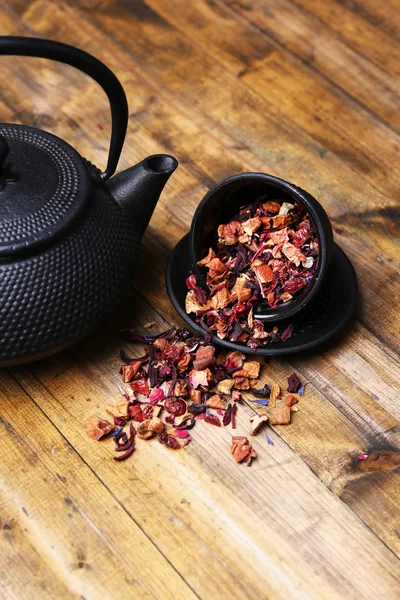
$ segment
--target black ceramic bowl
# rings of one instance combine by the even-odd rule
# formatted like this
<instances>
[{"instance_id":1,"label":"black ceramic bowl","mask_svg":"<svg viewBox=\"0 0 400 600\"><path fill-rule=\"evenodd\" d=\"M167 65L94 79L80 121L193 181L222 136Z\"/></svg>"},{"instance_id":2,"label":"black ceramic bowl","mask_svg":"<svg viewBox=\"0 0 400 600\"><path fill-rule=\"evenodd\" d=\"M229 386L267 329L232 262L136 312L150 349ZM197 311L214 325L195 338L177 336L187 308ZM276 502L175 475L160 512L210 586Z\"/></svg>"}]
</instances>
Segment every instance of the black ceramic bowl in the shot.
<instances>
[{"instance_id":1,"label":"black ceramic bowl","mask_svg":"<svg viewBox=\"0 0 400 600\"><path fill-rule=\"evenodd\" d=\"M316 275L303 290L290 301L279 305L275 309L262 305L255 309L255 315L259 320L278 321L286 319L303 310L315 296L320 288L326 274L331 259L333 246L333 236L331 224L325 211L318 201L307 192L291 183L271 175L253 172L234 175L224 180L213 187L205 196L197 208L192 221L190 232L190 248L191 258L199 286L207 289L204 267L198 267L197 262L206 256L210 247L215 247L218 239L217 229L220 224L226 223L242 208L262 197L266 200L280 200L293 203L294 201L304 205L315 227L319 243L319 255Z\"/></svg>"}]
</instances>

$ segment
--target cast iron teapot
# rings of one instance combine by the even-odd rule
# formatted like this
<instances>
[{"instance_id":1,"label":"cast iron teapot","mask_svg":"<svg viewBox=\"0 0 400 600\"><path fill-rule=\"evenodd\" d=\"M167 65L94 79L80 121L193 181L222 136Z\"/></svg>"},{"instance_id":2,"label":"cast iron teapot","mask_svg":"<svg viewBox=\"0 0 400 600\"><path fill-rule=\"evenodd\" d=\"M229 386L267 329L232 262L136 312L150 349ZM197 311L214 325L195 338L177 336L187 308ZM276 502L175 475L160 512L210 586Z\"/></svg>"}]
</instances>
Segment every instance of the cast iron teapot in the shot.
<instances>
[{"instance_id":1,"label":"cast iron teapot","mask_svg":"<svg viewBox=\"0 0 400 600\"><path fill-rule=\"evenodd\" d=\"M83 157L67 143L54 135L36 128L13 124L0 124L0 365L28 362L59 350L83 336L97 325L129 285L133 270L139 259L141 238L147 226L164 185L177 166L176 159L168 155L154 155L112 178L118 162L125 137L128 120L128 107L124 90L115 75L100 61L88 54L71 46L48 40L19 37L0 37L0 55L22 55L53 59L76 67L89 75L101 85L109 99L112 117L112 132L107 167L103 173Z\"/></svg>"}]
</instances>

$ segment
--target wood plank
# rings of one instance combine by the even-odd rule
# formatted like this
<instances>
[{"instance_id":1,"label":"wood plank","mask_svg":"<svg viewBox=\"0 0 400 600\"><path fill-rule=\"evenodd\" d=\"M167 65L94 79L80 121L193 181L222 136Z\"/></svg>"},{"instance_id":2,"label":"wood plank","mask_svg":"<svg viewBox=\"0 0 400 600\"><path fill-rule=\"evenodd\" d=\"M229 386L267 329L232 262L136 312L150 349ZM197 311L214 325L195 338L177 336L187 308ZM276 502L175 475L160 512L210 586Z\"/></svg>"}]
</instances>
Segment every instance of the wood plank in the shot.
<instances>
[{"instance_id":1,"label":"wood plank","mask_svg":"<svg viewBox=\"0 0 400 600\"><path fill-rule=\"evenodd\" d=\"M352 3L348 6L339 0L331 0L327 3L323 3L316 0L292 0L293 3L312 13L333 30L350 46L365 56L385 70L391 75L398 76L399 72L400 51L397 43L367 19L365 14L357 9L357 4ZM385 4L387 17L392 14L396 17L396 8L391 9Z\"/></svg>"},{"instance_id":2,"label":"wood plank","mask_svg":"<svg viewBox=\"0 0 400 600\"><path fill-rule=\"evenodd\" d=\"M336 33L310 13L293 4L290 0L270 0L267 5L259 0L255 0L248 4L234 0L223 0L224 4L245 21L251 23L253 34L258 37L265 35L279 45L282 51L289 51L301 60L317 77L322 76L377 115L396 130L399 125L399 114L397 109L399 100L398 85L397 80L343 42Z\"/></svg>"},{"instance_id":3,"label":"wood plank","mask_svg":"<svg viewBox=\"0 0 400 600\"><path fill-rule=\"evenodd\" d=\"M68 417L68 411L64 411L53 426L42 412L11 378L3 372L0 377L1 423L0 427L2 456L0 465L1 505L5 509L11 506L15 519L10 529L3 527L3 535L15 549L14 565L35 563L38 573L25 579L19 577L19 571L12 570L6 580L16 598L31 598L36 584L49 585L48 593L57 594L63 587L66 595L52 597L75 597L79 595L98 597L106 590L110 598L112 588L129 597L136 593L142 599L159 598L172 598L179 593L182 597L195 598L194 594L136 523L135 515L130 515L104 486L90 467L81 460L63 434L63 423ZM2 554L0 561L4 570L6 557ZM48 581L39 576L42 570ZM23 536L17 534L22 528ZM151 576L156 571L159 577ZM53 576L50 580L49 569Z\"/></svg>"}]
</instances>

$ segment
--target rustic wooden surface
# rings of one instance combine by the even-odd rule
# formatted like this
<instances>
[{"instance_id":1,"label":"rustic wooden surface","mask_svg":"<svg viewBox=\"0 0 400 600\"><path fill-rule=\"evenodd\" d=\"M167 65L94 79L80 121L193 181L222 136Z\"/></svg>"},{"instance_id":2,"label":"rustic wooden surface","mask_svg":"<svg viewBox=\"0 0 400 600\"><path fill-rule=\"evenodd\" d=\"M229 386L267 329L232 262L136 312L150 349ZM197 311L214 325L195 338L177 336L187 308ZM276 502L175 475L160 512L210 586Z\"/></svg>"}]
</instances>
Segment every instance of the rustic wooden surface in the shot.
<instances>
[{"instance_id":1,"label":"rustic wooden surface","mask_svg":"<svg viewBox=\"0 0 400 600\"><path fill-rule=\"evenodd\" d=\"M40 363L0 372L0 597L8 599L57 598L223 599L298 598L400 598L400 495L399 308L399 107L398 96L400 11L397 0L168 0L3 0L0 6L0 33L45 36L79 46L104 60L121 78L130 102L130 123L120 168L128 167L152 152L168 152L177 156L181 165L168 184L146 234L142 264L123 309L79 345ZM166 295L162 276L168 255L189 226L195 206L213 183L243 170L261 170L295 182L320 198L332 220L336 240L352 259L361 286L357 318L334 343L310 353L272 361L265 368L265 381L282 383L294 368L309 385L291 425L271 431L274 447L261 436L254 440L259 457L250 469L234 465L229 452L230 433L198 423L191 445L177 454L156 443L142 444L130 461L116 465L112 460L112 443L94 443L83 430L87 419L118 395L119 327L157 321L157 331L179 321ZM106 162L109 121L107 101L94 83L72 68L36 59L1 58L0 119L6 122L20 122L49 130L66 139L100 167ZM395 458L388 470L360 470L350 461L349 448L356 452L390 450ZM239 430L243 432L254 405L240 411Z\"/></svg>"}]
</instances>

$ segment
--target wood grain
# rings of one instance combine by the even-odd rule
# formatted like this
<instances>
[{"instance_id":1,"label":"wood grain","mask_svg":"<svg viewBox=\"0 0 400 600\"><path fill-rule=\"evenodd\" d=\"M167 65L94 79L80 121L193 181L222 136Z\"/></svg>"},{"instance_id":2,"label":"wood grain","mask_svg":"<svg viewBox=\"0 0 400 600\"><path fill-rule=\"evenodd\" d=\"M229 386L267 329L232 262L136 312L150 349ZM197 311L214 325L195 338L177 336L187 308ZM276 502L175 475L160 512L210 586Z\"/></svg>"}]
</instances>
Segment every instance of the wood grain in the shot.
<instances>
[{"instance_id":1,"label":"wood grain","mask_svg":"<svg viewBox=\"0 0 400 600\"><path fill-rule=\"evenodd\" d=\"M181 165L166 187L144 239L143 258L126 303L93 334L69 350L35 364L3 371L0 376L0 501L2 598L115 598L115 594L143 598L358 598L397 598L400 590L400 483L398 461L400 442L399 278L398 127L399 20L396 2L291 0L227 0L163 1L71 0L7 0L0 8L0 33L46 36L79 46L103 59L119 76L127 92L130 109L129 129L119 168L124 168L152 153L166 151L177 155ZM352 259L360 284L360 304L355 321L332 343L313 352L271 361L264 368L263 380L283 386L293 369L308 386L291 425L270 431L273 447L260 435L253 441L259 457L250 469L236 467L229 454L230 433L200 423L193 431L193 443L177 455L158 444L142 443L131 460L116 467L112 460L112 441L96 444L84 432L85 421L119 393L119 327L156 321L157 332L179 321L167 297L163 283L165 265L170 251L188 229L195 206L213 183L244 169L270 172L303 186L319 198L332 219L336 239ZM95 84L72 68L37 59L1 58L0 120L20 122L49 130L66 139L98 166L105 164L110 123L107 102ZM360 469L353 457L361 451L394 453L390 470ZM239 414L238 431L245 433L255 405L246 405ZM124 347L140 354L141 348Z\"/></svg>"}]
</instances>

